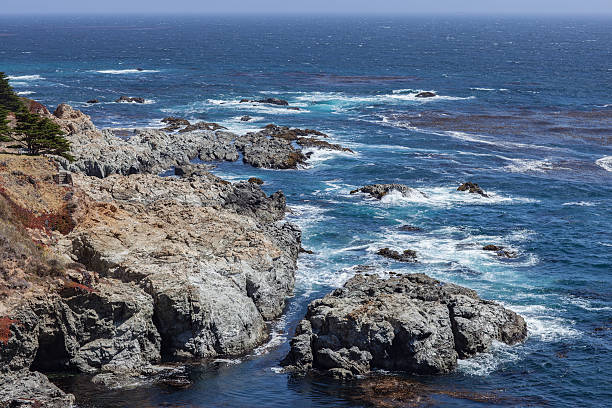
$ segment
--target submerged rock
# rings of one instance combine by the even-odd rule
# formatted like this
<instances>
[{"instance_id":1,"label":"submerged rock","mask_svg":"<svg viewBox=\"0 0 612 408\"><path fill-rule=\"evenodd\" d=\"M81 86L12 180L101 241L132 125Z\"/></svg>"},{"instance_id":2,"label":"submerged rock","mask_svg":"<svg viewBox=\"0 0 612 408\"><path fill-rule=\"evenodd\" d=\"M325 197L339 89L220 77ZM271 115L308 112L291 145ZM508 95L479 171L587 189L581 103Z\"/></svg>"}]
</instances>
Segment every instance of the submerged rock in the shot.
<instances>
[{"instance_id":1,"label":"submerged rock","mask_svg":"<svg viewBox=\"0 0 612 408\"><path fill-rule=\"evenodd\" d=\"M242 99L241 98L240 103L245 103L252 102L266 104L270 104L282 106L287 106L290 104L285 100L277 98L264 98L266 99L252 100L246 99Z\"/></svg>"},{"instance_id":2,"label":"submerged rock","mask_svg":"<svg viewBox=\"0 0 612 408\"><path fill-rule=\"evenodd\" d=\"M399 231L408 232L415 232L422 231L422 228L410 225L403 225L399 227L398 228Z\"/></svg>"},{"instance_id":3,"label":"submerged rock","mask_svg":"<svg viewBox=\"0 0 612 408\"><path fill-rule=\"evenodd\" d=\"M457 285L441 282L422 274L407 274L384 279L374 276L355 275L345 285L322 298L311 302L305 317L299 324L291 343L291 350L282 363L286 368L299 371L316 370L337 377L344 378L366 373L374 369L396 370L414 374L441 374L451 372L457 365L457 358L465 358L489 350L494 339L511 345L525 340L527 333L526 323L522 317L494 302L480 299L474 291Z\"/></svg>"},{"instance_id":4,"label":"submerged rock","mask_svg":"<svg viewBox=\"0 0 612 408\"><path fill-rule=\"evenodd\" d=\"M486 251L492 251L496 252L497 255L501 257L511 258L515 258L516 257L516 253L505 250L504 251L504 247L490 244L485 246L482 249Z\"/></svg>"},{"instance_id":5,"label":"submerged rock","mask_svg":"<svg viewBox=\"0 0 612 408\"><path fill-rule=\"evenodd\" d=\"M416 98L429 98L437 96L434 92L428 91L422 91L424 92L420 92L415 95Z\"/></svg>"},{"instance_id":6,"label":"submerged rock","mask_svg":"<svg viewBox=\"0 0 612 408\"><path fill-rule=\"evenodd\" d=\"M480 195L484 197L488 197L488 196L477 183L467 182L460 185L457 189L457 191L467 191L470 193L475 193Z\"/></svg>"},{"instance_id":7,"label":"submerged rock","mask_svg":"<svg viewBox=\"0 0 612 408\"><path fill-rule=\"evenodd\" d=\"M240 119L241 121L246 122L250 121L252 118L250 116L246 115L244 117L243 115Z\"/></svg>"},{"instance_id":8,"label":"submerged rock","mask_svg":"<svg viewBox=\"0 0 612 408\"><path fill-rule=\"evenodd\" d=\"M393 250L389 248L383 248L376 252L379 255L402 262L417 262L417 253L413 250L405 250L401 253L397 251Z\"/></svg>"},{"instance_id":9,"label":"submerged rock","mask_svg":"<svg viewBox=\"0 0 612 408\"><path fill-rule=\"evenodd\" d=\"M415 193L420 195L426 198L426 195L419 191L402 184L374 184L370 185L367 185L358 189L350 191L350 194L363 193L368 194L375 198L380 200L386 195L393 191L399 192L402 196L407 197Z\"/></svg>"},{"instance_id":10,"label":"submerged rock","mask_svg":"<svg viewBox=\"0 0 612 408\"><path fill-rule=\"evenodd\" d=\"M99 100L97 99L90 99L92 100L88 100L86 103L90 104L94 104L99 103Z\"/></svg>"}]
</instances>

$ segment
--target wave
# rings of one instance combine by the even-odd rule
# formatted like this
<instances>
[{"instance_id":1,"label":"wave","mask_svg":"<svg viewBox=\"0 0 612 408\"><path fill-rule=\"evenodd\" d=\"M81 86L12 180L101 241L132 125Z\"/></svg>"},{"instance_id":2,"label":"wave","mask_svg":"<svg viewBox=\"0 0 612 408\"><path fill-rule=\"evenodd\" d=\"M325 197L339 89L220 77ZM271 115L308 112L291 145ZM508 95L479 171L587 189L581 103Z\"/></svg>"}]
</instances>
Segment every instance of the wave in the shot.
<instances>
[{"instance_id":1,"label":"wave","mask_svg":"<svg viewBox=\"0 0 612 408\"><path fill-rule=\"evenodd\" d=\"M506 166L503 169L510 172L520 173L531 172L540 172L540 173L553 170L571 170L569 169L555 166L553 163L547 160L521 159L506 158L506 160L512 161L513 163Z\"/></svg>"},{"instance_id":2,"label":"wave","mask_svg":"<svg viewBox=\"0 0 612 408\"><path fill-rule=\"evenodd\" d=\"M116 70L110 69L112 70L94 70L93 72L104 74L118 75L125 74L131 74L150 73L154 73L161 72L158 70L148 70L130 69Z\"/></svg>"},{"instance_id":3,"label":"wave","mask_svg":"<svg viewBox=\"0 0 612 408\"><path fill-rule=\"evenodd\" d=\"M505 92L509 91L509 89L503 88L496 88L478 87L471 87L470 90L480 91L487 92L497 91L501 92Z\"/></svg>"},{"instance_id":4,"label":"wave","mask_svg":"<svg viewBox=\"0 0 612 408\"><path fill-rule=\"evenodd\" d=\"M306 160L309 167L315 166L324 162L331 159L342 156L345 157L357 157L359 154L349 152L316 148L308 147L301 150L305 154L310 153L310 157Z\"/></svg>"},{"instance_id":5,"label":"wave","mask_svg":"<svg viewBox=\"0 0 612 408\"><path fill-rule=\"evenodd\" d=\"M581 201L579 202L566 202L561 205L563 206L595 206L596 204L592 202Z\"/></svg>"},{"instance_id":6,"label":"wave","mask_svg":"<svg viewBox=\"0 0 612 408\"><path fill-rule=\"evenodd\" d=\"M393 90L391 94L371 95L359 96L349 95L339 92L317 92L305 93L295 97L296 101L319 104L325 103L350 104L395 103L398 101L406 101L422 103L445 100L449 101L474 99L474 96L462 97L442 95L438 95L428 98L419 98L415 96L423 90L403 89Z\"/></svg>"},{"instance_id":7,"label":"wave","mask_svg":"<svg viewBox=\"0 0 612 408\"><path fill-rule=\"evenodd\" d=\"M156 100L152 99L145 99L144 103L130 102L126 101L116 102L111 102L114 103L127 104L144 105L155 104L156 102Z\"/></svg>"},{"instance_id":8,"label":"wave","mask_svg":"<svg viewBox=\"0 0 612 408\"><path fill-rule=\"evenodd\" d=\"M487 376L501 368L504 365L521 359L520 351L515 347L509 346L497 341L494 341L490 351L485 353L481 353L468 359L462 359L458 360L458 367L457 369L460 373L472 376Z\"/></svg>"},{"instance_id":9,"label":"wave","mask_svg":"<svg viewBox=\"0 0 612 408\"><path fill-rule=\"evenodd\" d=\"M20 96L24 96L29 95L37 93L33 91L20 91L22 92L17 92L17 95Z\"/></svg>"},{"instance_id":10,"label":"wave","mask_svg":"<svg viewBox=\"0 0 612 408\"><path fill-rule=\"evenodd\" d=\"M437 207L453 207L459 205L486 205L509 204L537 203L537 200L524 197L516 197L506 196L493 191L487 190L488 197L482 197L477 194L473 194L457 191L455 187L427 187L417 189L425 195L416 193L405 196L396 191L389 193L380 200L366 198L366 202L377 205L394 206L402 206L423 205ZM347 197L349 192L345 191Z\"/></svg>"},{"instance_id":11,"label":"wave","mask_svg":"<svg viewBox=\"0 0 612 408\"><path fill-rule=\"evenodd\" d=\"M7 79L17 81L29 81L40 80L44 80L45 78L39 75L23 75L21 76L7 76Z\"/></svg>"},{"instance_id":12,"label":"wave","mask_svg":"<svg viewBox=\"0 0 612 408\"><path fill-rule=\"evenodd\" d=\"M612 172L612 156L606 156L595 161L595 164L607 171Z\"/></svg>"}]
</instances>

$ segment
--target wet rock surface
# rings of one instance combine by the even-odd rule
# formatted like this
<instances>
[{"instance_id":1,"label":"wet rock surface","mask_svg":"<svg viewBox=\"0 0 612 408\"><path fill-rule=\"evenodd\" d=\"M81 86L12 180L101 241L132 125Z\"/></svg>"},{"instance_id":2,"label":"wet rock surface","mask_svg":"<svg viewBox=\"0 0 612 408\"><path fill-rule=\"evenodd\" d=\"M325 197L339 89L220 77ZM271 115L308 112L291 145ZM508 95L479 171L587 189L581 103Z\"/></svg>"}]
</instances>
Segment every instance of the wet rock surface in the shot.
<instances>
[{"instance_id":1,"label":"wet rock surface","mask_svg":"<svg viewBox=\"0 0 612 408\"><path fill-rule=\"evenodd\" d=\"M376 252L377 254L390 259L396 260L402 262L417 262L417 253L413 250L407 249L400 253L399 251L392 250L389 248L383 248Z\"/></svg>"},{"instance_id":2,"label":"wet rock surface","mask_svg":"<svg viewBox=\"0 0 612 408\"><path fill-rule=\"evenodd\" d=\"M461 185L457 188L457 191L466 191L473 194L478 194L484 197L488 197L488 196L484 191L478 184L470 182L466 182Z\"/></svg>"},{"instance_id":3,"label":"wet rock surface","mask_svg":"<svg viewBox=\"0 0 612 408\"><path fill-rule=\"evenodd\" d=\"M358 189L350 191L350 194L362 193L367 194L377 199L381 199L388 194L394 191L398 192L403 196L408 197L413 194L417 194L425 197L425 194L419 191L402 184L370 184L372 185L367 185Z\"/></svg>"},{"instance_id":4,"label":"wet rock surface","mask_svg":"<svg viewBox=\"0 0 612 408\"><path fill-rule=\"evenodd\" d=\"M122 96L115 100L116 103L136 103L141 104L145 103L145 99L141 97L134 97Z\"/></svg>"},{"instance_id":5,"label":"wet rock surface","mask_svg":"<svg viewBox=\"0 0 612 408\"><path fill-rule=\"evenodd\" d=\"M335 377L346 378L367 373L374 369L398 370L413 374L441 374L451 372L457 365L457 358L467 358L490 349L493 341L515 344L524 340L527 334L526 323L522 317L494 302L480 299L474 291L457 285L441 282L422 274L409 274L383 279L373 276L356 275L341 288L310 304L304 320L299 323L291 343L291 350L282 363L287 369L301 371L316 370Z\"/></svg>"},{"instance_id":6,"label":"wet rock surface","mask_svg":"<svg viewBox=\"0 0 612 408\"><path fill-rule=\"evenodd\" d=\"M437 96L434 92L428 91L422 91L424 92L420 92L415 95L416 98L429 98Z\"/></svg>"}]
</instances>

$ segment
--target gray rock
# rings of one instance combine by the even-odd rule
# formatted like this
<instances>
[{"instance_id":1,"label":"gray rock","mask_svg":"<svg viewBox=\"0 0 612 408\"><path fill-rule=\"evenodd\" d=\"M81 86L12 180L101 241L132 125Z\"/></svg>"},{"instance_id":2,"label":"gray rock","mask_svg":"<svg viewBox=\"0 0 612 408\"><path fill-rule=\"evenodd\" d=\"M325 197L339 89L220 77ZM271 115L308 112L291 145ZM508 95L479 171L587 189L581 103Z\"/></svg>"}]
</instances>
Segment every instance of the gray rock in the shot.
<instances>
[{"instance_id":1,"label":"gray rock","mask_svg":"<svg viewBox=\"0 0 612 408\"><path fill-rule=\"evenodd\" d=\"M310 304L305 319L299 325L291 344L291 350L282 363L287 368L303 371L314 369L344 378L365 373L373 369L401 370L414 374L441 374L450 372L457 366L457 358L466 358L489 349L494 340L514 344L524 340L527 334L526 324L522 317L494 302L482 300L472 290L452 284L441 282L422 274L412 274L393 277L385 280L374 276L357 275L349 280L345 286Z\"/></svg>"},{"instance_id":2,"label":"gray rock","mask_svg":"<svg viewBox=\"0 0 612 408\"><path fill-rule=\"evenodd\" d=\"M25 370L6 374L0 374L0 406L5 407L29 407L36 408L40 407L51 408L69 408L73 406L74 398L73 394L66 394L48 380L46 376L38 372L32 372Z\"/></svg>"},{"instance_id":3,"label":"gray rock","mask_svg":"<svg viewBox=\"0 0 612 408\"><path fill-rule=\"evenodd\" d=\"M141 104L145 103L145 99L141 97L134 97L122 96L115 101L117 103L136 103Z\"/></svg>"},{"instance_id":4,"label":"gray rock","mask_svg":"<svg viewBox=\"0 0 612 408\"><path fill-rule=\"evenodd\" d=\"M393 191L397 191L406 197L410 196L412 194L417 194L426 197L426 195L419 191L402 184L373 184L371 185L367 185L358 189L350 191L350 194L363 193L368 194L375 198L380 200L386 195Z\"/></svg>"}]
</instances>

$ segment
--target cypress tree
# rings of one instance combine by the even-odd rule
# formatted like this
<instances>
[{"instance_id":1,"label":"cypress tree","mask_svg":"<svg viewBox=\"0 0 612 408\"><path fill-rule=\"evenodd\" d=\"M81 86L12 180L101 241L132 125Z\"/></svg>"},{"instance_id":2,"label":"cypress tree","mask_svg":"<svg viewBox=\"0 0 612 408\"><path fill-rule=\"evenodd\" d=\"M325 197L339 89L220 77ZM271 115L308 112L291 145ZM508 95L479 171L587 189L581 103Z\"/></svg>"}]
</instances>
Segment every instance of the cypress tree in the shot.
<instances>
[{"instance_id":1,"label":"cypress tree","mask_svg":"<svg viewBox=\"0 0 612 408\"><path fill-rule=\"evenodd\" d=\"M10 112L15 112L21 109L23 105L20 99L15 93L9 83L8 77L6 76L4 72L0 72L0 107Z\"/></svg>"}]
</instances>

